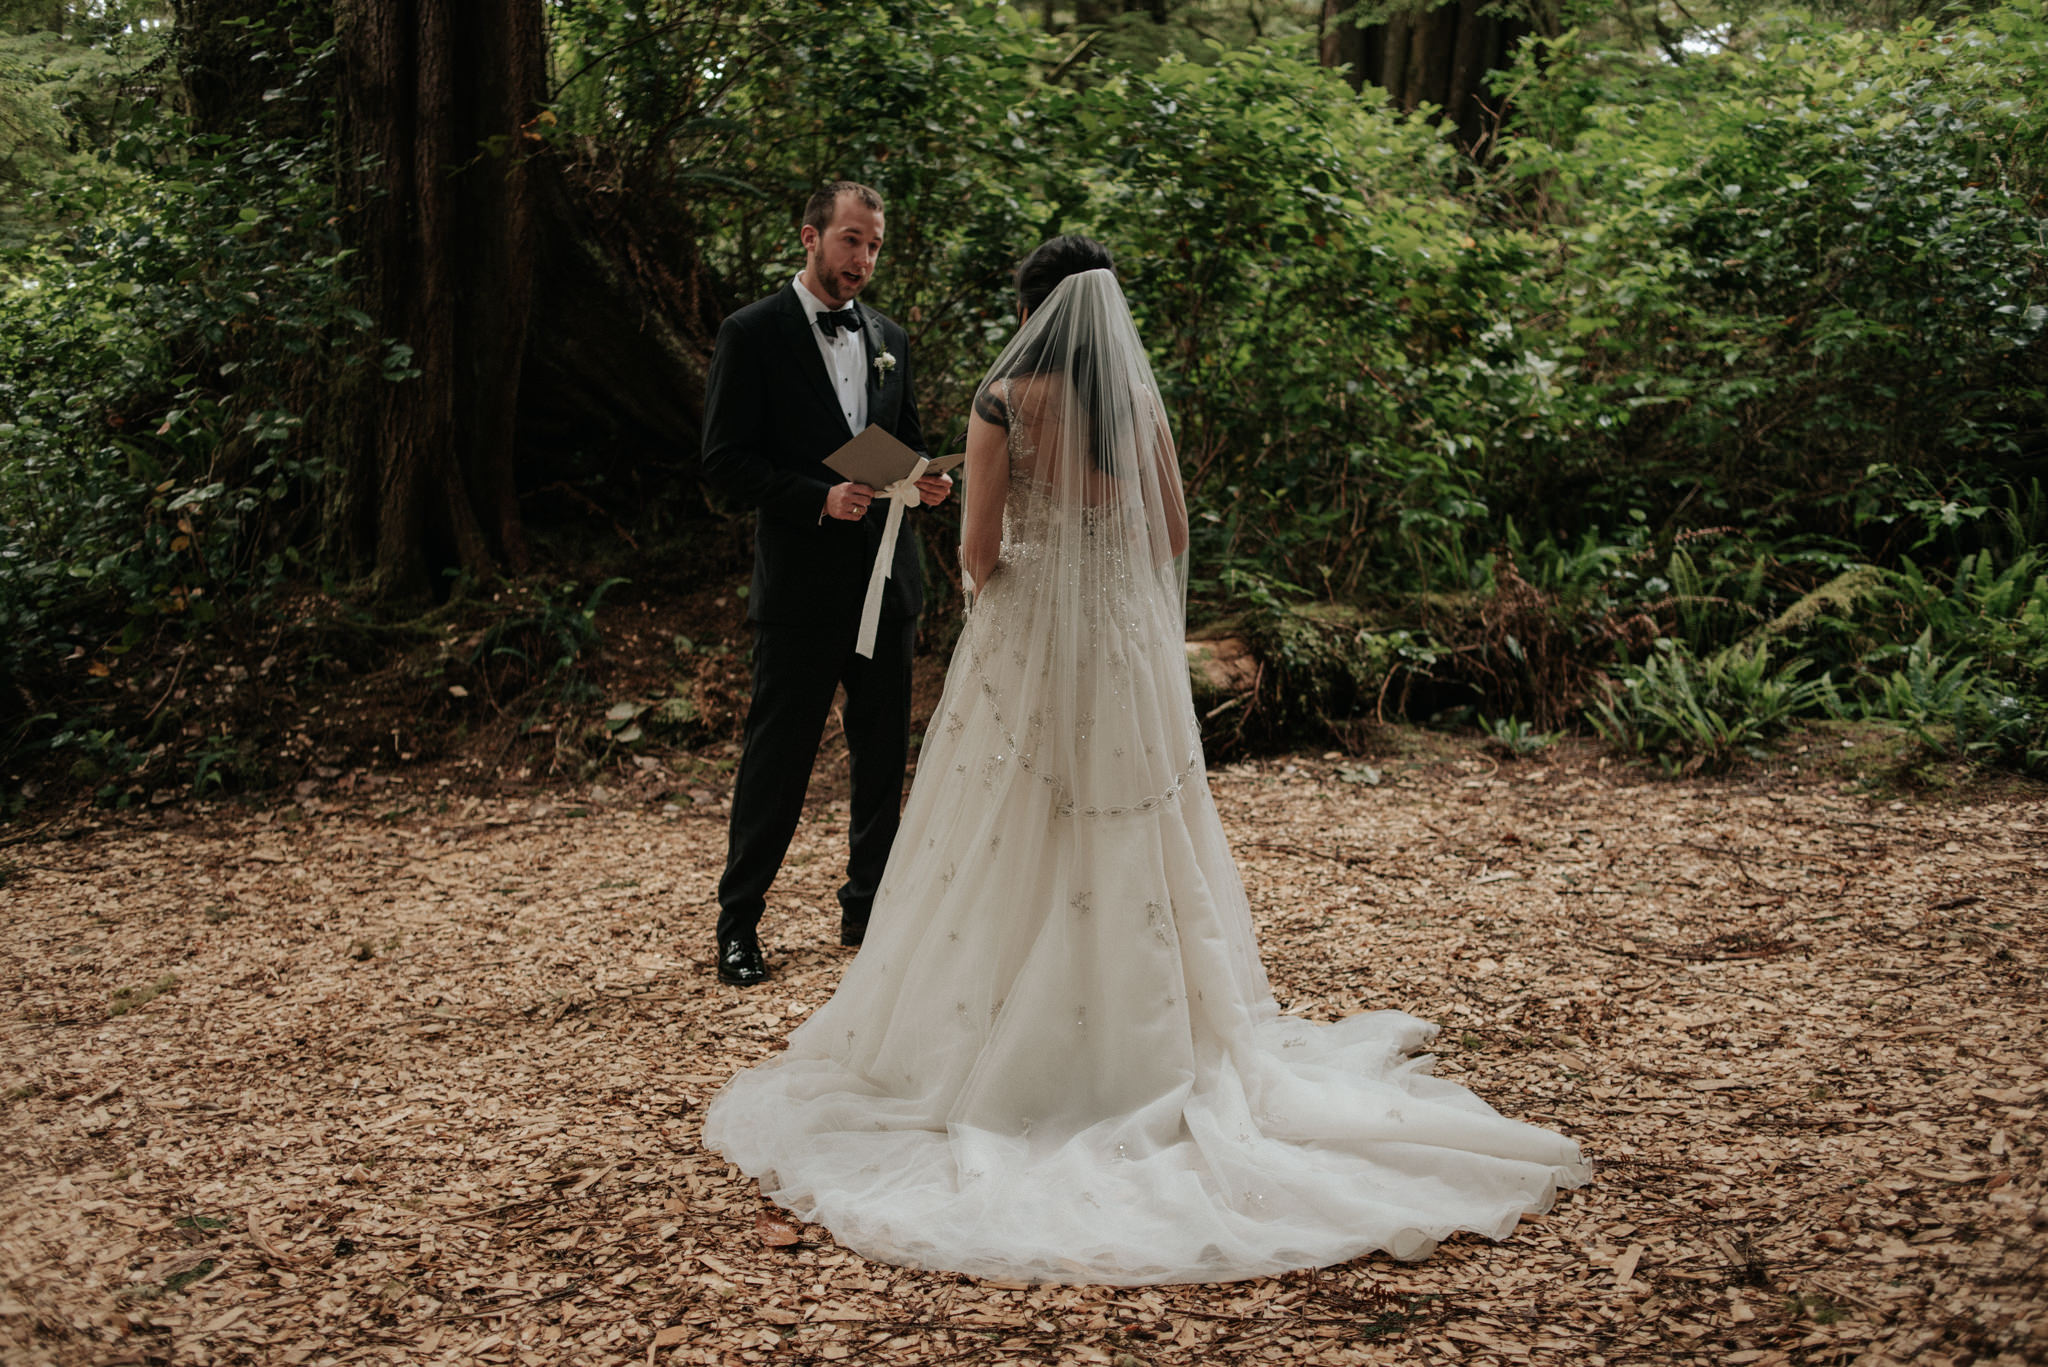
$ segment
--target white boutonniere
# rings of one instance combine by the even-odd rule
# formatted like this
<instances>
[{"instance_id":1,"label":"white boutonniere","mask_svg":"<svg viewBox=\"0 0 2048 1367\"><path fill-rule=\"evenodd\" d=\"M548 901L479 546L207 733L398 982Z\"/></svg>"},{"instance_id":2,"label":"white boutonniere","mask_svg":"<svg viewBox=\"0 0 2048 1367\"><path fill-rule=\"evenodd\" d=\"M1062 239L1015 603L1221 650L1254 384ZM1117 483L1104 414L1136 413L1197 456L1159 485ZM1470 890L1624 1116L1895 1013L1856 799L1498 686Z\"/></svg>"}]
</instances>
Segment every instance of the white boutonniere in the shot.
<instances>
[{"instance_id":1,"label":"white boutonniere","mask_svg":"<svg viewBox=\"0 0 2048 1367\"><path fill-rule=\"evenodd\" d=\"M877 355L873 359L872 363L879 379L885 379L896 366L897 361L893 354L885 348Z\"/></svg>"}]
</instances>

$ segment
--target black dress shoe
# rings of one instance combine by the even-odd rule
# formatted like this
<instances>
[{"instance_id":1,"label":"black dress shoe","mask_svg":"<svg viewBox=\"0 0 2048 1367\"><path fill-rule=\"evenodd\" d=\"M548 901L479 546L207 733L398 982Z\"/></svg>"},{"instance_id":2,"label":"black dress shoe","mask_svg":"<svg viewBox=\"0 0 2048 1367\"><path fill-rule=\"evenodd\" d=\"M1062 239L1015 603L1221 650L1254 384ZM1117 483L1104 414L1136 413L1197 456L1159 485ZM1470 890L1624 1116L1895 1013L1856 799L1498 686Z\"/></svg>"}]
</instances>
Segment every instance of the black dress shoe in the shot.
<instances>
[{"instance_id":1,"label":"black dress shoe","mask_svg":"<svg viewBox=\"0 0 2048 1367\"><path fill-rule=\"evenodd\" d=\"M753 935L747 935L720 942L718 950L718 977L724 983L740 986L756 985L769 979L769 971L757 940Z\"/></svg>"},{"instance_id":2,"label":"black dress shoe","mask_svg":"<svg viewBox=\"0 0 2048 1367\"><path fill-rule=\"evenodd\" d=\"M842 921L840 929L840 945L847 947L860 947L863 943L867 926L865 922L855 925Z\"/></svg>"}]
</instances>

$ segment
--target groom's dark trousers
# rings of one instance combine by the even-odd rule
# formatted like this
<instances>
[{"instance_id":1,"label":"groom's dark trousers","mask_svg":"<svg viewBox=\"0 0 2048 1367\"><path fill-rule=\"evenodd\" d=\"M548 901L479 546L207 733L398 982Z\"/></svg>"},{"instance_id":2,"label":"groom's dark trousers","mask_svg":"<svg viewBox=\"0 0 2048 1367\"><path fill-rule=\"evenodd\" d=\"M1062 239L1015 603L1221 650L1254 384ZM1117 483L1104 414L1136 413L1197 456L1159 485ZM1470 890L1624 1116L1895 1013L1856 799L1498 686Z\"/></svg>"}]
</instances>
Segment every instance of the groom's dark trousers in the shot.
<instances>
[{"instance_id":1,"label":"groom's dark trousers","mask_svg":"<svg viewBox=\"0 0 2048 1367\"><path fill-rule=\"evenodd\" d=\"M742 756L734 785L728 860L719 888L721 941L754 929L798 823L836 685L845 687L844 726L851 758L850 853L846 881L839 891L843 927L864 927L898 826L910 724L912 622L883 618L872 661L854 654L854 622L841 632L756 624L752 698L745 726Z\"/></svg>"},{"instance_id":2,"label":"groom's dark trousers","mask_svg":"<svg viewBox=\"0 0 2048 1367\"><path fill-rule=\"evenodd\" d=\"M755 560L748 602L754 633L753 688L733 792L727 864L718 890L720 944L754 931L799 819L836 686L846 688L844 728L852 761L848 876L839 893L843 928L863 929L897 828L908 745L911 650L923 593L915 530L908 520L899 535L872 659L854 651L859 616L881 537L886 505L879 502L857 523L822 517L826 493L842 479L821 461L854 436L834 395L809 319L792 286L735 312L721 325L707 381L702 468L708 483L757 512ZM867 417L921 454L926 452L913 396L907 334L892 321L857 303L867 361ZM893 364L872 363L886 352Z\"/></svg>"}]
</instances>

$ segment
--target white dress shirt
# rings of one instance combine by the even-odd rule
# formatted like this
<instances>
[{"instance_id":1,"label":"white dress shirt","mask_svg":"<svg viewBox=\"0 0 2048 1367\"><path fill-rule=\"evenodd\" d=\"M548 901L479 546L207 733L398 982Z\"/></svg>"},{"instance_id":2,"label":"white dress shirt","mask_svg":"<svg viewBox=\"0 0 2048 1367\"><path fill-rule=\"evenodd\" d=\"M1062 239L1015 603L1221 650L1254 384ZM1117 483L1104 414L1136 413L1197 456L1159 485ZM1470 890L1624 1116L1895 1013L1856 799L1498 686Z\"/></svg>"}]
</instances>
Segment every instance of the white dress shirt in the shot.
<instances>
[{"instance_id":1,"label":"white dress shirt","mask_svg":"<svg viewBox=\"0 0 2048 1367\"><path fill-rule=\"evenodd\" d=\"M862 335L864 329L837 329L829 339L816 324L820 313L837 311L833 306L818 299L805 285L800 274L795 283L795 289L805 309L813 340L818 345L841 408L851 432L858 435L868 425L865 366L867 362Z\"/></svg>"}]
</instances>

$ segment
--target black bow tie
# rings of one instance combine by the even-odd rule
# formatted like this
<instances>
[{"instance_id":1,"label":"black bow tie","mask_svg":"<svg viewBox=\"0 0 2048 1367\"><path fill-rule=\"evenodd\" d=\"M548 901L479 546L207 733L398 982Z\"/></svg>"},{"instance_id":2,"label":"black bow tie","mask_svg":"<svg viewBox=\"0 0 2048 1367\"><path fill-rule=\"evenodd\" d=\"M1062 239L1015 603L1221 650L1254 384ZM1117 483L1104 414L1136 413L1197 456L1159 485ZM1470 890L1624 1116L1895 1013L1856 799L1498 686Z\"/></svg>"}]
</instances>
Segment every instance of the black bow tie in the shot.
<instances>
[{"instance_id":1,"label":"black bow tie","mask_svg":"<svg viewBox=\"0 0 2048 1367\"><path fill-rule=\"evenodd\" d=\"M816 316L817 326L828 339L834 338L837 330L842 328L850 332L859 331L859 323L856 312L850 307L836 311L822 311Z\"/></svg>"}]
</instances>

